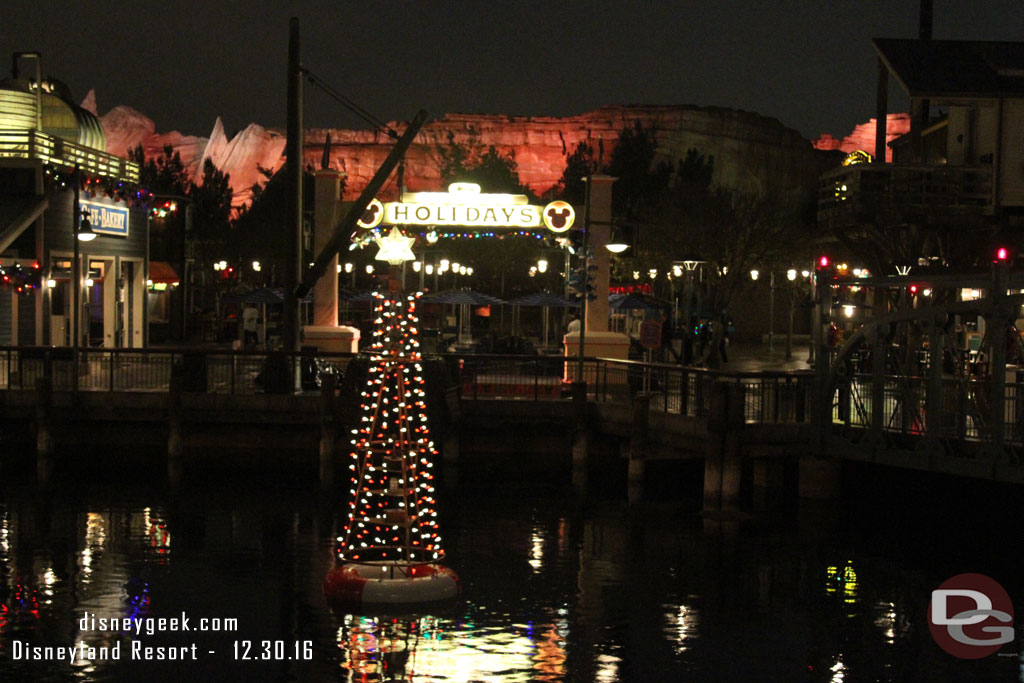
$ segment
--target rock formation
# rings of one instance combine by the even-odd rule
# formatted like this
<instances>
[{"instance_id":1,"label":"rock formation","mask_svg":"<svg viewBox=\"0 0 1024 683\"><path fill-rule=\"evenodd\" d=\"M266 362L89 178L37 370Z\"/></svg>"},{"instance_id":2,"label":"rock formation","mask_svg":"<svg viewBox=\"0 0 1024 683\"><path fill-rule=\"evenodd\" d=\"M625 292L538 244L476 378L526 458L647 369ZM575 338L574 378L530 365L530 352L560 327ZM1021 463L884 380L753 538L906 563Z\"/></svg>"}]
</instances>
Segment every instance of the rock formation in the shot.
<instances>
[{"instance_id":1,"label":"rock formation","mask_svg":"<svg viewBox=\"0 0 1024 683\"><path fill-rule=\"evenodd\" d=\"M568 156L580 141L589 140L596 149L603 145L605 162L609 161L620 130L637 122L656 133L659 157L671 160L683 158L691 147L714 158L714 179L718 184L750 191L794 187L816 177L820 166L809 142L774 119L743 111L691 106L607 106L578 116L563 118L449 114L426 125L406 155L405 185L412 191L438 189L440 181L436 155L437 146L447 144L450 135L457 144L476 140L501 152L514 152L521 181L542 196L558 184ZM318 164L325 135L331 133L331 165L347 174L347 190L356 192L364 187L393 145L386 136L370 131L311 129L306 132L305 162L309 165ZM400 130L404 127L393 122L392 126Z\"/></svg>"},{"instance_id":2,"label":"rock formation","mask_svg":"<svg viewBox=\"0 0 1024 683\"><path fill-rule=\"evenodd\" d=\"M875 151L876 129L876 119L872 118L868 122L856 125L851 134L840 140L827 133L821 135L813 144L816 149L823 150L839 150L848 153L859 150L874 155ZM910 130L910 118L908 113L887 114L886 129L886 140L887 144ZM892 162L892 148L886 147L886 162Z\"/></svg>"},{"instance_id":3,"label":"rock formation","mask_svg":"<svg viewBox=\"0 0 1024 683\"><path fill-rule=\"evenodd\" d=\"M411 191L441 189L435 150L451 138L458 143L477 142L515 155L521 181L542 196L557 186L567 159L580 141L589 140L609 161L620 130L636 123L655 132L660 159L679 160L692 148L714 158L714 181L720 185L750 191L811 187L828 161L796 132L774 119L748 112L713 107L660 106L607 106L578 116L561 118L494 115L447 114L425 125L405 157L405 184ZM107 152L123 156L141 144L147 157L159 156L167 144L177 151L194 179L199 179L204 160L209 159L230 177L236 207L248 201L252 184L263 180L258 168L278 169L283 164L284 132L252 124L229 140L218 117L208 138L183 135L179 132L157 133L152 120L128 106L118 106L100 117L107 136ZM319 169L325 138L331 136L330 165L346 173L346 194L353 196L364 188L394 143L384 134L368 130L307 129L305 139L305 164ZM823 138L814 145L821 149L845 148L846 140L829 148ZM95 108L95 95L90 92L85 102ZM398 192L393 183L383 197ZM394 122L389 125L401 131L405 124Z\"/></svg>"}]
</instances>

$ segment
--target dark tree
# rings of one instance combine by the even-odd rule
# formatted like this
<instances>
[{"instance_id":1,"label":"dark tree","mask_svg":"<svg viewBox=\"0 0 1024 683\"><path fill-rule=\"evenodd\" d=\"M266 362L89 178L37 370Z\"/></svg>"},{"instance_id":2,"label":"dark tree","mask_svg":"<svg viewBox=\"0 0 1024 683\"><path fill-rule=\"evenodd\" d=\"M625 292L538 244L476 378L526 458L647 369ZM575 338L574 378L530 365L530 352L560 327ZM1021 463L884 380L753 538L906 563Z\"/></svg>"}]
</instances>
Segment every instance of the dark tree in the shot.
<instances>
[{"instance_id":1,"label":"dark tree","mask_svg":"<svg viewBox=\"0 0 1024 683\"><path fill-rule=\"evenodd\" d=\"M594 146L587 140L579 142L573 152L566 157L566 166L560 180L560 199L578 206L585 202L586 184L585 178L589 175L597 173L600 169Z\"/></svg>"},{"instance_id":2,"label":"dark tree","mask_svg":"<svg viewBox=\"0 0 1024 683\"><path fill-rule=\"evenodd\" d=\"M192 183L187 170L184 166L178 153L169 145L164 146L161 156L147 160L142 146L139 145L129 153L129 159L140 166L140 181L139 185L155 195L163 195L185 197Z\"/></svg>"},{"instance_id":3,"label":"dark tree","mask_svg":"<svg viewBox=\"0 0 1024 683\"><path fill-rule=\"evenodd\" d=\"M283 167L276 174L265 168L258 169L265 180L252 186L252 201L240 209L229 233L229 253L242 263L261 262L266 281L270 284L271 274L282 275L286 257L285 238L290 222L287 216L289 184ZM306 213L311 211L314 192L312 173L305 172L303 176L303 194Z\"/></svg>"}]
</instances>

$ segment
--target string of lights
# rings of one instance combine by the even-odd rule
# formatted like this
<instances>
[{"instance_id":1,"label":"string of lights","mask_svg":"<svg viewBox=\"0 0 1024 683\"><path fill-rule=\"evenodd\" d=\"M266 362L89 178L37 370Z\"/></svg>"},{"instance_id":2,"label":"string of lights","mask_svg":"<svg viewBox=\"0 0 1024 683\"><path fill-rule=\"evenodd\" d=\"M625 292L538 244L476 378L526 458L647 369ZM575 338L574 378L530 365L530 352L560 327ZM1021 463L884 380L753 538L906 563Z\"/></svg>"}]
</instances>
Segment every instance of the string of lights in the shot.
<instances>
[{"instance_id":1,"label":"string of lights","mask_svg":"<svg viewBox=\"0 0 1024 683\"><path fill-rule=\"evenodd\" d=\"M382 561L412 564L433 562L443 557L435 504L432 468L438 452L431 438L427 421L425 382L423 376L416 309L419 295L375 294L375 328L369 352L370 361L367 391L362 391L360 427L353 430L349 515L338 547L341 561L361 563Z\"/></svg>"}]
</instances>

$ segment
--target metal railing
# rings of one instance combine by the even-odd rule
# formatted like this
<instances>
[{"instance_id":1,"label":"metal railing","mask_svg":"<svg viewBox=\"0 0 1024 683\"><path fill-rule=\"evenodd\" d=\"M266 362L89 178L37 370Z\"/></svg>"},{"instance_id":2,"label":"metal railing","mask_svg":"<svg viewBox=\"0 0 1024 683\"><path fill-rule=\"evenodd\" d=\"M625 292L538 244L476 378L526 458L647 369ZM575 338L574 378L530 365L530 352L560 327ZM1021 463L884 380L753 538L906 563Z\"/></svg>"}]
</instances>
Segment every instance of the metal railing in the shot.
<instances>
[{"instance_id":1,"label":"metal railing","mask_svg":"<svg viewBox=\"0 0 1024 683\"><path fill-rule=\"evenodd\" d=\"M865 209L890 207L917 208L928 211L965 209L976 210L992 203L992 167L892 164L856 164L837 169L822 176L819 182L818 201L819 219L828 221L843 220L850 214Z\"/></svg>"},{"instance_id":2,"label":"metal railing","mask_svg":"<svg viewBox=\"0 0 1024 683\"><path fill-rule=\"evenodd\" d=\"M108 178L122 182L139 183L139 168L138 164L96 149L76 144L61 138L31 130L14 130L2 129L0 133L0 158L19 158L38 159L44 162L70 167L77 165L82 172Z\"/></svg>"},{"instance_id":3,"label":"metal railing","mask_svg":"<svg viewBox=\"0 0 1024 683\"><path fill-rule=\"evenodd\" d=\"M172 376L177 375L184 391L231 394L290 393L290 387L272 386L276 377L283 375L298 377L301 389L316 390L316 371L326 363L343 370L353 354L318 353L314 356L303 352L293 354L201 349L79 349L77 362L73 350L67 347L0 347L0 390L34 390L38 379L48 377L54 390L168 392Z\"/></svg>"},{"instance_id":4,"label":"metal railing","mask_svg":"<svg viewBox=\"0 0 1024 683\"><path fill-rule=\"evenodd\" d=\"M965 378L943 377L939 396L933 403L939 408L938 414L929 414L928 380L924 377L886 375L880 393L882 404L876 410L872 374L855 373L847 381L839 383L833 391L831 417L833 425L864 430L876 429L888 435L921 436L927 435L949 440L970 441L984 441L992 439L991 398L991 383L984 378ZM1024 390L1024 382L1006 382L1002 442L1013 445L1024 445ZM874 424L879 415L881 421L879 425Z\"/></svg>"},{"instance_id":5,"label":"metal railing","mask_svg":"<svg viewBox=\"0 0 1024 683\"><path fill-rule=\"evenodd\" d=\"M710 410L711 385L722 382L733 383L741 387L744 405L744 420L749 423L808 422L813 376L811 372L734 373L674 365L601 358L588 358L584 360L583 379L587 384L589 398L596 401L629 404L640 393L649 395L651 410L705 418ZM561 357L499 356L473 354L444 356L452 376L461 390L464 399L569 400L571 395L571 381L576 375L578 359Z\"/></svg>"},{"instance_id":6,"label":"metal railing","mask_svg":"<svg viewBox=\"0 0 1024 683\"><path fill-rule=\"evenodd\" d=\"M168 392L172 376L179 376L183 391L231 394L292 393L293 385L271 387L274 376L299 377L302 390L316 391L315 372L327 362L343 371L353 354L268 353L209 349L80 349L76 360L72 349L65 347L0 347L0 390L35 390L38 378L49 378L54 390ZM746 423L808 422L813 375L808 372L786 373L733 373L673 365L588 357L583 365L589 400L628 404L640 393L649 396L652 410L695 417L707 417L714 383L730 383L740 386ZM571 379L577 369L577 359L560 356L459 355L449 354L441 356L463 399L485 400L571 401Z\"/></svg>"}]
</instances>

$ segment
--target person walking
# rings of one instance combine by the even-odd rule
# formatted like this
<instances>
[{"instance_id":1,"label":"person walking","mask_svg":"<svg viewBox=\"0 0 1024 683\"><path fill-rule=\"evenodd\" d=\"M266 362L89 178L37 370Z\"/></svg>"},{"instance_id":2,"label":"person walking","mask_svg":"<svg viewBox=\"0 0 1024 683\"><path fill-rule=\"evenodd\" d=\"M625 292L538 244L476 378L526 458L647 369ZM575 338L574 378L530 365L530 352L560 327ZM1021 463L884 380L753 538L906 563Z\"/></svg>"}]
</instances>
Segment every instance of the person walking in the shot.
<instances>
[{"instance_id":1,"label":"person walking","mask_svg":"<svg viewBox=\"0 0 1024 683\"><path fill-rule=\"evenodd\" d=\"M242 323L244 335L244 343L246 347L254 346L257 342L257 326L259 313L255 306L249 305L243 309Z\"/></svg>"}]
</instances>

